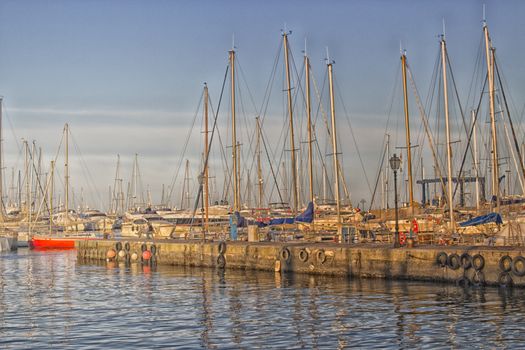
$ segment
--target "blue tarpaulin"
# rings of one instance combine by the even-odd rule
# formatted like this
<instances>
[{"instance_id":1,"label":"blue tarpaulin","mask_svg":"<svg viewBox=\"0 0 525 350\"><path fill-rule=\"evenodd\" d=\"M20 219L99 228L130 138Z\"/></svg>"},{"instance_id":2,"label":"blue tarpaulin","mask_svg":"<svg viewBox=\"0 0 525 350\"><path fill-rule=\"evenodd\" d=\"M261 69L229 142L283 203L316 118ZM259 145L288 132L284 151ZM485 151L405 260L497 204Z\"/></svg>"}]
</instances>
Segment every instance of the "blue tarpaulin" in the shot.
<instances>
[{"instance_id":1,"label":"blue tarpaulin","mask_svg":"<svg viewBox=\"0 0 525 350\"><path fill-rule=\"evenodd\" d=\"M313 221L314 211L314 206L313 202L309 202L309 203L305 211L296 217L295 220L298 222L310 223Z\"/></svg>"},{"instance_id":2,"label":"blue tarpaulin","mask_svg":"<svg viewBox=\"0 0 525 350\"><path fill-rule=\"evenodd\" d=\"M273 225L292 224L296 222L311 223L313 220L314 211L314 207L313 202L309 202L309 203L305 211L299 215L294 218L293 217L287 218L277 218L270 220L269 224L267 225Z\"/></svg>"},{"instance_id":3,"label":"blue tarpaulin","mask_svg":"<svg viewBox=\"0 0 525 350\"><path fill-rule=\"evenodd\" d=\"M489 214L476 217L462 223L460 223L460 227L473 226L493 222L497 224L502 224L503 222L500 214L496 213L489 213Z\"/></svg>"},{"instance_id":4,"label":"blue tarpaulin","mask_svg":"<svg viewBox=\"0 0 525 350\"><path fill-rule=\"evenodd\" d=\"M237 227L245 227L248 225L257 225L258 227L262 227L274 225L290 224L294 224L296 222L310 223L313 221L314 213L314 206L313 202L310 202L304 212L299 215L295 217L281 218L275 218L270 220L267 224L263 222L259 221L248 220L242 216L239 212L235 212L234 215L237 223Z\"/></svg>"}]
</instances>

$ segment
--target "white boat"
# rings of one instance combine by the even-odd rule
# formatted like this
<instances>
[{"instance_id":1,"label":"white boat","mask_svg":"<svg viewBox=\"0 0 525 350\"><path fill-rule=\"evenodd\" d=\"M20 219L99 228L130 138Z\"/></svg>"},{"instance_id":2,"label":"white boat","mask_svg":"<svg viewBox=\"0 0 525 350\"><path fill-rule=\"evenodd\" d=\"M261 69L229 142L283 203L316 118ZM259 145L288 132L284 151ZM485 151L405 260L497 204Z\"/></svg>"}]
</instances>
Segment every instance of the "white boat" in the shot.
<instances>
[{"instance_id":1,"label":"white boat","mask_svg":"<svg viewBox=\"0 0 525 350\"><path fill-rule=\"evenodd\" d=\"M113 226L114 220L110 218L104 213L97 210L90 210L85 212L80 216L85 220L84 225L84 229L87 231L94 231L108 233L106 232L111 232Z\"/></svg>"}]
</instances>

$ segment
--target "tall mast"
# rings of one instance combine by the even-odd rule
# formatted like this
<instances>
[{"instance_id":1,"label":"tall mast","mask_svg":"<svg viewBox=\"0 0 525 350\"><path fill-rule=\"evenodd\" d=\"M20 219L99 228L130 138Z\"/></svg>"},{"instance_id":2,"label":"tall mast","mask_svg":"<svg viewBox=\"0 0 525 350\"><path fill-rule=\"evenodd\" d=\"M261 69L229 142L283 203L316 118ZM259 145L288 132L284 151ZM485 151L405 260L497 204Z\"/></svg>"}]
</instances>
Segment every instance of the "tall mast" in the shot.
<instances>
[{"instance_id":1,"label":"tall mast","mask_svg":"<svg viewBox=\"0 0 525 350\"><path fill-rule=\"evenodd\" d=\"M55 162L51 160L50 173L50 189L49 193L50 211L49 219L50 231L52 230L53 224L53 206L54 186L54 172Z\"/></svg>"},{"instance_id":2,"label":"tall mast","mask_svg":"<svg viewBox=\"0 0 525 350\"><path fill-rule=\"evenodd\" d=\"M25 195L26 207L26 214L29 221L29 213L31 209L30 206L30 188L29 167L29 150L28 141L24 139L25 153L25 185L26 191Z\"/></svg>"},{"instance_id":3,"label":"tall mast","mask_svg":"<svg viewBox=\"0 0 525 350\"><path fill-rule=\"evenodd\" d=\"M253 208L252 203L252 191L251 174L249 168L247 171L247 181L246 185L247 193L246 204L248 208Z\"/></svg>"},{"instance_id":4,"label":"tall mast","mask_svg":"<svg viewBox=\"0 0 525 350\"><path fill-rule=\"evenodd\" d=\"M208 109L209 97L207 84L205 82L204 91L204 129L205 127L204 134L204 155L205 159L204 164L205 162L204 177L204 195L205 223L204 227L206 231L208 230L209 214L209 185L208 178L209 180L208 165L208 161L207 163L209 149L208 148Z\"/></svg>"},{"instance_id":5,"label":"tall mast","mask_svg":"<svg viewBox=\"0 0 525 350\"><path fill-rule=\"evenodd\" d=\"M232 168L233 176L233 184L234 196L233 211L240 211L240 194L238 173L237 154L236 122L235 94L235 52L233 47L229 52L230 75L231 79L231 104L232 126L232 150L233 170Z\"/></svg>"},{"instance_id":6,"label":"tall mast","mask_svg":"<svg viewBox=\"0 0 525 350\"><path fill-rule=\"evenodd\" d=\"M15 195L14 190L15 192L14 177L14 167L12 167L11 176L11 184L9 192L9 203L11 206L16 202L15 199Z\"/></svg>"},{"instance_id":7,"label":"tall mast","mask_svg":"<svg viewBox=\"0 0 525 350\"><path fill-rule=\"evenodd\" d=\"M452 170L452 156L451 143L450 126L449 117L448 94L447 78L446 63L446 46L444 34L442 35L441 46L442 74L443 74L443 87L445 118L446 133L447 159L447 176L448 200L449 212L450 224L449 229L454 230L455 226L454 222L453 201L453 193Z\"/></svg>"},{"instance_id":8,"label":"tall mast","mask_svg":"<svg viewBox=\"0 0 525 350\"><path fill-rule=\"evenodd\" d=\"M183 185L181 203L181 209L184 208L189 209L190 207L189 194L189 161L187 158L185 166L185 173L183 181ZM184 205L185 203L185 198L186 200L186 206Z\"/></svg>"},{"instance_id":9,"label":"tall mast","mask_svg":"<svg viewBox=\"0 0 525 350\"><path fill-rule=\"evenodd\" d=\"M35 203L39 203L41 202L40 198L43 193L42 194L40 189L41 189L40 185L42 176L42 148L38 146L38 157L36 174L35 189ZM35 146L36 148L36 143L34 140ZM35 147L35 151L36 153L36 149Z\"/></svg>"},{"instance_id":10,"label":"tall mast","mask_svg":"<svg viewBox=\"0 0 525 350\"><path fill-rule=\"evenodd\" d=\"M291 84L289 60L288 33L285 30L283 33L283 41L285 57L286 74L287 84L287 92L288 108L289 116L290 138L291 156L292 178L293 206L293 211L297 212L299 204L298 201L297 171L296 164L295 152L294 131L292 98L291 89L292 89Z\"/></svg>"},{"instance_id":11,"label":"tall mast","mask_svg":"<svg viewBox=\"0 0 525 350\"><path fill-rule=\"evenodd\" d=\"M30 159L31 161L29 167L30 172L29 173L30 182L29 201L30 208L29 215L29 227L31 226L32 216L32 204L34 200L32 190L33 192L33 169L34 161L35 147L35 143L33 142L32 144L32 148L30 152Z\"/></svg>"},{"instance_id":12,"label":"tall mast","mask_svg":"<svg viewBox=\"0 0 525 350\"><path fill-rule=\"evenodd\" d=\"M17 188L17 203L18 201L17 206L20 211L22 211L22 189L21 176L21 172L19 169L18 173Z\"/></svg>"},{"instance_id":13,"label":"tall mast","mask_svg":"<svg viewBox=\"0 0 525 350\"><path fill-rule=\"evenodd\" d=\"M479 212L480 201L479 194L479 173L478 168L479 164L478 159L477 138L477 134L475 126L475 122L476 118L474 109L473 111L472 109L471 116L472 120L473 136L473 141L474 163L474 173L476 177L475 186L476 209L476 212Z\"/></svg>"},{"instance_id":14,"label":"tall mast","mask_svg":"<svg viewBox=\"0 0 525 350\"><path fill-rule=\"evenodd\" d=\"M386 189L386 205L385 209L389 209L389 174L391 169L389 168L388 163L390 162L385 162L387 163L385 166L386 181L385 185ZM387 158L390 157L390 134L386 134L387 138L386 146Z\"/></svg>"},{"instance_id":15,"label":"tall mast","mask_svg":"<svg viewBox=\"0 0 525 350\"><path fill-rule=\"evenodd\" d=\"M115 172L115 176L113 190L113 196L112 203L114 200L114 206L115 204L114 210L110 210L115 212L113 213L117 215L119 208L119 191L118 186L120 179L120 156L121 155L117 154L117 163Z\"/></svg>"},{"instance_id":16,"label":"tall mast","mask_svg":"<svg viewBox=\"0 0 525 350\"><path fill-rule=\"evenodd\" d=\"M492 197L496 199L496 212L499 212L500 208L499 187L499 168L498 163L497 140L495 117L494 85L494 66L493 57L491 53L492 48L487 25L485 19L483 22L483 28L485 41L485 45L487 69L487 74L489 86L489 103L491 126L492 159Z\"/></svg>"},{"instance_id":17,"label":"tall mast","mask_svg":"<svg viewBox=\"0 0 525 350\"><path fill-rule=\"evenodd\" d=\"M401 56L402 67L404 102L405 125L406 133L407 160L409 201L409 205L413 213L414 198L413 193L413 189L411 153L411 147L410 128L409 119L408 98L407 87L406 64L406 54L404 51Z\"/></svg>"},{"instance_id":18,"label":"tall mast","mask_svg":"<svg viewBox=\"0 0 525 350\"><path fill-rule=\"evenodd\" d=\"M311 111L311 107L310 100L311 102L310 91L310 68L309 59L307 55L305 50L304 60L305 70L305 75L306 83L305 81L306 97L307 126L308 130L308 157L309 161L308 165L309 175L309 195L310 193L309 201L313 202L314 198L313 183L313 162L312 139L312 134Z\"/></svg>"},{"instance_id":19,"label":"tall mast","mask_svg":"<svg viewBox=\"0 0 525 350\"><path fill-rule=\"evenodd\" d=\"M237 182L238 180L237 189L238 201L239 209L239 211L242 205L241 200L241 172L240 168L241 160L241 156L240 149L241 145L239 141L237 141Z\"/></svg>"},{"instance_id":20,"label":"tall mast","mask_svg":"<svg viewBox=\"0 0 525 350\"><path fill-rule=\"evenodd\" d=\"M256 117L256 123L257 133L256 131L257 137L256 141L257 155L257 165L258 187L258 207L260 210L263 206L262 201L263 203L263 180L262 176L261 157L260 140L261 134L261 130L260 121L259 117Z\"/></svg>"},{"instance_id":21,"label":"tall mast","mask_svg":"<svg viewBox=\"0 0 525 350\"><path fill-rule=\"evenodd\" d=\"M337 226L340 242L342 242L341 218L340 205L340 192L339 183L338 160L337 140L336 133L335 104L334 98L333 83L333 69L332 62L328 61L328 67L329 89L330 94L331 116L331 124L332 128L331 133L332 138L333 160L335 183L335 190L337 214Z\"/></svg>"},{"instance_id":22,"label":"tall mast","mask_svg":"<svg viewBox=\"0 0 525 350\"><path fill-rule=\"evenodd\" d=\"M65 138L65 165L64 163L65 169L65 204L66 220L66 224L69 220L69 175L68 154L68 133L69 135L68 127L68 123L66 123L64 128Z\"/></svg>"},{"instance_id":23,"label":"tall mast","mask_svg":"<svg viewBox=\"0 0 525 350\"><path fill-rule=\"evenodd\" d=\"M138 154L136 153L135 155L133 173L133 197L132 195L133 201L133 206L136 207L137 207L136 201L137 197L137 193L138 167Z\"/></svg>"}]
</instances>

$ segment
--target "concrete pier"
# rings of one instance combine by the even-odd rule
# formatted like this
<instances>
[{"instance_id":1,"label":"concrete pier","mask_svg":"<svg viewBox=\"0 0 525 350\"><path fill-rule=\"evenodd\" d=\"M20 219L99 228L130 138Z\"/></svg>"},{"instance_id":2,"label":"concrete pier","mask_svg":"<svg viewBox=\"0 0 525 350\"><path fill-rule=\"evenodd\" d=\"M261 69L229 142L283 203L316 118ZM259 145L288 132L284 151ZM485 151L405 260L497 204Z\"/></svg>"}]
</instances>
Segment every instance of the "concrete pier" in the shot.
<instances>
[{"instance_id":1,"label":"concrete pier","mask_svg":"<svg viewBox=\"0 0 525 350\"><path fill-rule=\"evenodd\" d=\"M104 260L109 259L133 263L194 266L227 269L246 269L285 272L343 276L357 278L377 278L447 282L462 285L492 285L525 287L525 249L512 247L452 246L419 246L412 248L393 248L389 245L379 244L354 244L291 242L211 242L191 241L122 239L124 240L81 240L76 242L78 259L89 260ZM144 255L150 259L142 258L144 251L149 251Z\"/></svg>"}]
</instances>

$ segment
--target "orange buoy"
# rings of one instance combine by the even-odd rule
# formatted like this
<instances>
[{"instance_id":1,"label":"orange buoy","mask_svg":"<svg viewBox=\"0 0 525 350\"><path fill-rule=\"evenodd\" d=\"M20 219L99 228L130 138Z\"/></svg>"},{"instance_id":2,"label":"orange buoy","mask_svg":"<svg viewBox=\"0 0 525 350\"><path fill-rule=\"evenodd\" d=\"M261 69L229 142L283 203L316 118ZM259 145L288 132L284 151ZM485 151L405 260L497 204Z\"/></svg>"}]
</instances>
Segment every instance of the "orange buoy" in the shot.
<instances>
[{"instance_id":1,"label":"orange buoy","mask_svg":"<svg viewBox=\"0 0 525 350\"><path fill-rule=\"evenodd\" d=\"M145 260L149 260L152 256L151 252L149 250L145 250L142 255L142 258Z\"/></svg>"},{"instance_id":2,"label":"orange buoy","mask_svg":"<svg viewBox=\"0 0 525 350\"><path fill-rule=\"evenodd\" d=\"M116 255L116 251L113 249L109 249L107 252L107 258L110 259L116 258L115 257Z\"/></svg>"}]
</instances>

